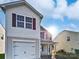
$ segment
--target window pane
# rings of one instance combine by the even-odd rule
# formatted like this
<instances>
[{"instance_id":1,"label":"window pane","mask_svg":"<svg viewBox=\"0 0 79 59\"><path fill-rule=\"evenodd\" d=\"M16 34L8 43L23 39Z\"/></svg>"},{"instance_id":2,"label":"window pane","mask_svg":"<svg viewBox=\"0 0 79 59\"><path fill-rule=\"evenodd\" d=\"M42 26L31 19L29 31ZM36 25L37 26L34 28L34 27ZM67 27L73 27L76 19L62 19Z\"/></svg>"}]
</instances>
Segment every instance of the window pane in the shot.
<instances>
[{"instance_id":1,"label":"window pane","mask_svg":"<svg viewBox=\"0 0 79 59\"><path fill-rule=\"evenodd\" d=\"M17 27L21 27L24 28L24 22L17 22Z\"/></svg>"},{"instance_id":2,"label":"window pane","mask_svg":"<svg viewBox=\"0 0 79 59\"><path fill-rule=\"evenodd\" d=\"M40 35L41 39L44 39L44 32L41 32Z\"/></svg>"},{"instance_id":3,"label":"window pane","mask_svg":"<svg viewBox=\"0 0 79 59\"><path fill-rule=\"evenodd\" d=\"M70 36L67 36L67 41L70 41Z\"/></svg>"},{"instance_id":4,"label":"window pane","mask_svg":"<svg viewBox=\"0 0 79 59\"><path fill-rule=\"evenodd\" d=\"M17 16L17 20L20 21L24 21L24 16L18 15Z\"/></svg>"},{"instance_id":5,"label":"window pane","mask_svg":"<svg viewBox=\"0 0 79 59\"><path fill-rule=\"evenodd\" d=\"M32 18L28 17L26 17L26 22L32 23Z\"/></svg>"},{"instance_id":6,"label":"window pane","mask_svg":"<svg viewBox=\"0 0 79 59\"><path fill-rule=\"evenodd\" d=\"M32 29L32 24L26 23L26 28Z\"/></svg>"}]
</instances>

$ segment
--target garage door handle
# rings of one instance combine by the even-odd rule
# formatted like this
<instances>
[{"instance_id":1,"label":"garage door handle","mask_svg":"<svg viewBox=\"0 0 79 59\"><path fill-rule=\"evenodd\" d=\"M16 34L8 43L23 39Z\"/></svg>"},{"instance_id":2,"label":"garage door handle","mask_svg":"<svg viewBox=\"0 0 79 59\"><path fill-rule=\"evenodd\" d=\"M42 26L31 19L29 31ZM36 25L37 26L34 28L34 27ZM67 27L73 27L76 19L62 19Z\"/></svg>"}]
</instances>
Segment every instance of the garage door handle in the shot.
<instances>
[{"instance_id":1,"label":"garage door handle","mask_svg":"<svg viewBox=\"0 0 79 59\"><path fill-rule=\"evenodd\" d=\"M31 55L34 56L34 54Z\"/></svg>"},{"instance_id":2,"label":"garage door handle","mask_svg":"<svg viewBox=\"0 0 79 59\"><path fill-rule=\"evenodd\" d=\"M19 55L15 55L13 56L17 56Z\"/></svg>"},{"instance_id":3,"label":"garage door handle","mask_svg":"<svg viewBox=\"0 0 79 59\"><path fill-rule=\"evenodd\" d=\"M24 51L24 54L26 54L26 51Z\"/></svg>"}]
</instances>

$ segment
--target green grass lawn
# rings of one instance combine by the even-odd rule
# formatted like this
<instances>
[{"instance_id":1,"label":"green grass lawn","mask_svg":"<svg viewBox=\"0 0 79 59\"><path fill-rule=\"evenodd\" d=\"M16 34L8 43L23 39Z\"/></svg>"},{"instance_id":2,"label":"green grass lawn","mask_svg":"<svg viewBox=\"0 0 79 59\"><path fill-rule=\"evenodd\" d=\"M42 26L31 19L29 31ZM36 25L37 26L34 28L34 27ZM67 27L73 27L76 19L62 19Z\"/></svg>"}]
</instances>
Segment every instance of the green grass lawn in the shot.
<instances>
[{"instance_id":1,"label":"green grass lawn","mask_svg":"<svg viewBox=\"0 0 79 59\"><path fill-rule=\"evenodd\" d=\"M5 59L5 54L0 54L0 59Z\"/></svg>"}]
</instances>

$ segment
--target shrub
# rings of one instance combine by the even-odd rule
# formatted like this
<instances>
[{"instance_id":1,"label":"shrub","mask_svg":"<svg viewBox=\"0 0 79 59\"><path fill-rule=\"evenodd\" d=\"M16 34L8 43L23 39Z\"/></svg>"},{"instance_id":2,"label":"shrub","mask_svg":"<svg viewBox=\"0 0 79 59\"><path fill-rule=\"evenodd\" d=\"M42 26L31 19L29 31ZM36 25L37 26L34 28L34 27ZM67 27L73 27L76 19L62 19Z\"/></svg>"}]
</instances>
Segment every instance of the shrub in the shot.
<instances>
[{"instance_id":1,"label":"shrub","mask_svg":"<svg viewBox=\"0 0 79 59\"><path fill-rule=\"evenodd\" d=\"M63 50L58 50L60 51L57 51L55 56L56 58L57 59L79 59L79 55L77 54L70 53Z\"/></svg>"},{"instance_id":2,"label":"shrub","mask_svg":"<svg viewBox=\"0 0 79 59\"><path fill-rule=\"evenodd\" d=\"M0 59L5 59L5 54L0 54Z\"/></svg>"},{"instance_id":3,"label":"shrub","mask_svg":"<svg viewBox=\"0 0 79 59\"><path fill-rule=\"evenodd\" d=\"M65 52L62 48L61 50L57 51L56 54L66 54L66 50Z\"/></svg>"},{"instance_id":4,"label":"shrub","mask_svg":"<svg viewBox=\"0 0 79 59\"><path fill-rule=\"evenodd\" d=\"M75 53L78 54L79 54L79 49L75 49Z\"/></svg>"}]
</instances>

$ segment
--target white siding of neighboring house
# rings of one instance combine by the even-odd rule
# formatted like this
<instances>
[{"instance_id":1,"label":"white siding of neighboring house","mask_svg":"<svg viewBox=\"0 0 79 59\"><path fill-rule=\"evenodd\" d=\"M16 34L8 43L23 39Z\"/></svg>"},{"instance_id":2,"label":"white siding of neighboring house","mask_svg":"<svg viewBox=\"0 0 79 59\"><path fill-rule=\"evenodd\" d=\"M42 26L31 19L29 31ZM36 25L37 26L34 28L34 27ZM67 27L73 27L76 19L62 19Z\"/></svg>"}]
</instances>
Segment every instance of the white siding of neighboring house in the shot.
<instances>
[{"instance_id":1,"label":"white siding of neighboring house","mask_svg":"<svg viewBox=\"0 0 79 59\"><path fill-rule=\"evenodd\" d=\"M0 53L5 53L5 32L4 28L0 25ZM2 36L3 38L4 39L1 38Z\"/></svg>"},{"instance_id":2,"label":"white siding of neighboring house","mask_svg":"<svg viewBox=\"0 0 79 59\"><path fill-rule=\"evenodd\" d=\"M6 10L6 32L7 30L6 35L6 40L7 38L6 43L6 52L7 56L6 54L7 57L5 58L10 59L12 58L12 40L16 39L17 41L17 39L28 40L36 40L36 55L37 59L41 58L40 57L40 20L39 16L38 16L31 10L26 6L22 5L23 6L14 7L16 8L11 8ZM24 28L22 28L12 27L12 13L16 13L16 14L25 16L29 17L36 18L36 30L32 30ZM9 57L8 58L8 56L9 56Z\"/></svg>"},{"instance_id":3,"label":"white siding of neighboring house","mask_svg":"<svg viewBox=\"0 0 79 59\"><path fill-rule=\"evenodd\" d=\"M54 41L57 42L56 47L56 51L63 49L68 52L72 52L75 53L74 49L79 49L79 33L75 32L67 31L65 31L63 32L56 37ZM70 41L67 41L67 36L70 36ZM73 47L73 51L72 49Z\"/></svg>"}]
</instances>

